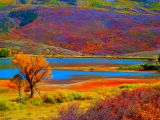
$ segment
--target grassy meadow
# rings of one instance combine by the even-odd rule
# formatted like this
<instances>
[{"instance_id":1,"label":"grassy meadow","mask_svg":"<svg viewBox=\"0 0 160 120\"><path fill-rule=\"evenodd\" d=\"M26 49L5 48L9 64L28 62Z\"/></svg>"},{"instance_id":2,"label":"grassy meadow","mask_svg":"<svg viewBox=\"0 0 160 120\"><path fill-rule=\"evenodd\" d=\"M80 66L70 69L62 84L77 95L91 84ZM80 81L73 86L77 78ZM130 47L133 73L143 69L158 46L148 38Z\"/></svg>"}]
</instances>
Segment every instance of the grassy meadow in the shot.
<instances>
[{"instance_id":1,"label":"grassy meadow","mask_svg":"<svg viewBox=\"0 0 160 120\"><path fill-rule=\"evenodd\" d=\"M152 83L146 83L143 81L144 83L140 83L124 84L123 82L114 86L114 83L111 82L109 83L113 85L108 86L104 84L104 86L95 86L91 89L87 89L87 88L84 83L81 85L81 89L87 90L83 92L77 89L76 91L76 86L78 89L78 85L72 86L73 87L61 88L54 88L46 90L41 87L41 91L39 95L38 91L33 99L29 98L28 92L24 92L23 95L21 102L18 96L16 89L11 84L10 87L12 88L6 87L0 87L0 117L3 119L15 119L19 120L24 119L28 120L31 119L35 120L42 119L47 120L52 118L56 119L59 117L64 117L59 114L61 109L63 108L67 109L72 104L79 105L79 110L83 110L84 112L90 109L92 105L93 106L96 106L96 103L107 99L108 100L115 98L119 95L126 91L129 95L131 91L137 91L142 92L143 95L146 88L147 93L148 92L153 90L158 96L157 97L159 96L160 92L160 84L157 79L157 81L153 81ZM141 97L137 100L145 99L146 96L138 96ZM149 101L141 104L141 107L146 105ZM159 111L160 110L158 106L154 106L156 107L155 109ZM67 118L67 112L69 111L65 110L66 114L64 113ZM155 119L154 114L150 115ZM158 98L154 98L149 98L153 100ZM129 99L126 97L128 96L124 97L124 99ZM125 115L123 112L120 114ZM119 105L121 104L117 104L117 108ZM152 112L150 111L145 111L148 112ZM140 89L144 89L144 91L142 90ZM126 109L130 109L129 107ZM151 118L147 118L148 120ZM148 95L150 94L145 93ZM75 117L77 116L72 115ZM0 83L2 83L1 80ZM143 117L145 116L140 116Z\"/></svg>"}]
</instances>

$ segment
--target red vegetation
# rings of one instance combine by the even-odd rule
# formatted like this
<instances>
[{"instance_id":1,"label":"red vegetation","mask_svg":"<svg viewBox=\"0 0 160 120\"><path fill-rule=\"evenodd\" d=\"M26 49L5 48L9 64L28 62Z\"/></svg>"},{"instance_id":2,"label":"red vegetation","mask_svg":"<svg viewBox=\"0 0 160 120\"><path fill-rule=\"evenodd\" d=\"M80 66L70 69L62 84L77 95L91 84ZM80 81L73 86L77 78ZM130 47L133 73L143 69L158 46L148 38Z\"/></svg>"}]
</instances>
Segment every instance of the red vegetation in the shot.
<instances>
[{"instance_id":1,"label":"red vegetation","mask_svg":"<svg viewBox=\"0 0 160 120\"><path fill-rule=\"evenodd\" d=\"M160 46L159 36L160 26L160 16L156 16L152 15L148 16L144 15L142 16L121 14L117 14L109 12L94 10L76 8L46 8L40 7L37 11L38 17L33 21L23 26L18 29L13 29L8 32L15 38L20 39L26 39L40 42L47 43L54 46L65 48L76 51L81 52L85 54L92 54L101 55L112 54L110 55L117 54L122 54L136 52L144 51L155 50ZM9 38L12 39L12 37Z\"/></svg>"},{"instance_id":2,"label":"red vegetation","mask_svg":"<svg viewBox=\"0 0 160 120\"><path fill-rule=\"evenodd\" d=\"M0 80L0 87L10 88L13 89L17 89L17 88L16 84L13 83L9 80ZM53 91L56 89L47 87L42 86L37 87L42 91ZM25 92L29 92L30 91L28 87L25 89Z\"/></svg>"},{"instance_id":3,"label":"red vegetation","mask_svg":"<svg viewBox=\"0 0 160 120\"><path fill-rule=\"evenodd\" d=\"M155 79L151 80L144 80L146 79L142 80L144 79L141 80L127 79L122 80L124 79L117 80L116 78L114 79L110 79L98 81L93 81L87 82L81 85L77 85L70 88L72 89L80 91L88 91L93 89L96 88L104 86L108 86L113 87L118 86L123 84L127 84L142 83L154 83L159 81Z\"/></svg>"},{"instance_id":4,"label":"red vegetation","mask_svg":"<svg viewBox=\"0 0 160 120\"><path fill-rule=\"evenodd\" d=\"M5 87L13 89L16 89L16 85L10 82L10 80L0 80L0 87Z\"/></svg>"},{"instance_id":5,"label":"red vegetation","mask_svg":"<svg viewBox=\"0 0 160 120\"><path fill-rule=\"evenodd\" d=\"M141 88L131 91L124 91L119 95L116 96L112 98L108 98L102 101L100 101L95 105L90 108L85 112L81 112L83 111L78 107L76 105L68 106L70 107L66 110L67 109L63 109L60 111L59 118L57 119L62 120L160 120L160 91L152 88Z\"/></svg>"}]
</instances>

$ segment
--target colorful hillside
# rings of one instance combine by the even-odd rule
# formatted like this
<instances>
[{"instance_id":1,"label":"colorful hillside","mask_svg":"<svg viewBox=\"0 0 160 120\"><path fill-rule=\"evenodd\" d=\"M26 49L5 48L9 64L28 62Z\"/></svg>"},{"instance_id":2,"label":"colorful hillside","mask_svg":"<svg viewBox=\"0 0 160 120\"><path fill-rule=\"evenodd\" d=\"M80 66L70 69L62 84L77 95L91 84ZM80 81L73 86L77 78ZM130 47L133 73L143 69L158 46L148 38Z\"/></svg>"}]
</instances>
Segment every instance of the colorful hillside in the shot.
<instances>
[{"instance_id":1,"label":"colorful hillside","mask_svg":"<svg viewBox=\"0 0 160 120\"><path fill-rule=\"evenodd\" d=\"M5 7L1 10L0 15L0 28L1 33L0 40L1 38L2 48L4 40L20 40L25 41L36 42L54 47L62 48L67 49L85 54L106 55L134 53L137 52L149 51L159 49L160 45L160 16L159 12L160 4L159 0L137 0L133 1L115 0L89 0L85 1L79 0L57 0L35 1L31 0L30 2L20 0L16 2L11 1L7 1L9 2L0 1L0 3L5 3ZM31 52L36 53L35 50Z\"/></svg>"}]
</instances>

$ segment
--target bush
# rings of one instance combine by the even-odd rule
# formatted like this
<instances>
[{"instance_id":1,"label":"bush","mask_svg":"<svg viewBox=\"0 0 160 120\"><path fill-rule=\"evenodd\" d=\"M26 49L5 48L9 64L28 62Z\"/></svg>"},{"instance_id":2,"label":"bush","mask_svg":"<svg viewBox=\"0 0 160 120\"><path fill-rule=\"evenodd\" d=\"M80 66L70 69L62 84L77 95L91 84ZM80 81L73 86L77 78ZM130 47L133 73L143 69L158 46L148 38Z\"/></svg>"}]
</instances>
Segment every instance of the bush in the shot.
<instances>
[{"instance_id":1,"label":"bush","mask_svg":"<svg viewBox=\"0 0 160 120\"><path fill-rule=\"evenodd\" d=\"M0 57L8 57L10 54L10 50L6 48L2 48L0 51Z\"/></svg>"},{"instance_id":2,"label":"bush","mask_svg":"<svg viewBox=\"0 0 160 120\"><path fill-rule=\"evenodd\" d=\"M21 98L19 97L14 100L14 101L19 103L23 103L28 102L26 101L30 98L27 94L27 96L22 96Z\"/></svg>"},{"instance_id":3,"label":"bush","mask_svg":"<svg viewBox=\"0 0 160 120\"><path fill-rule=\"evenodd\" d=\"M138 88L138 89L131 91L124 91L119 95L118 95L113 98L103 100L98 102L98 103L91 107L84 113L83 112L79 113L78 111L81 111L81 109L77 107L74 106L74 109L71 110L72 107L68 107L68 110L64 109L62 113L62 111L59 112L59 116L58 120L122 120L124 119L129 120L127 119L133 120L137 119L138 120L144 120L140 118L144 118L146 114L151 115L148 113L152 113L152 117L148 117L147 120L148 120L153 117L158 117L159 119L160 97L160 91L158 90L153 89L149 88ZM154 106L153 109L144 109L144 107L149 107L148 104L152 106ZM146 113L145 115L142 113Z\"/></svg>"},{"instance_id":4,"label":"bush","mask_svg":"<svg viewBox=\"0 0 160 120\"><path fill-rule=\"evenodd\" d=\"M68 95L69 93L63 90L55 90L57 91L53 91L55 92L51 94L45 94L42 98L45 103L55 104L56 103L60 103L64 102L69 101Z\"/></svg>"},{"instance_id":5,"label":"bush","mask_svg":"<svg viewBox=\"0 0 160 120\"><path fill-rule=\"evenodd\" d=\"M45 94L42 98L45 103L55 104L56 102L56 101L52 94Z\"/></svg>"},{"instance_id":6,"label":"bush","mask_svg":"<svg viewBox=\"0 0 160 120\"><path fill-rule=\"evenodd\" d=\"M160 68L155 64L144 64L140 65L131 65L123 67L119 67L118 70L160 70Z\"/></svg>"},{"instance_id":7,"label":"bush","mask_svg":"<svg viewBox=\"0 0 160 120\"><path fill-rule=\"evenodd\" d=\"M69 100L68 98L69 92L67 92L64 90L58 89L60 90L56 90L53 94L53 96L57 103L60 103L65 102Z\"/></svg>"},{"instance_id":8,"label":"bush","mask_svg":"<svg viewBox=\"0 0 160 120\"><path fill-rule=\"evenodd\" d=\"M35 106L43 106L44 105L43 100L38 98L35 98L31 100L31 103Z\"/></svg>"},{"instance_id":9,"label":"bush","mask_svg":"<svg viewBox=\"0 0 160 120\"><path fill-rule=\"evenodd\" d=\"M153 100L152 102L150 101L149 103L145 104L137 109L136 115L136 119L137 118L140 120L157 120L157 118L160 118L160 113L159 115L160 111L160 107L157 107L157 106L155 102L153 104Z\"/></svg>"},{"instance_id":10,"label":"bush","mask_svg":"<svg viewBox=\"0 0 160 120\"><path fill-rule=\"evenodd\" d=\"M118 70L143 70L143 67L140 65L128 65L130 66L120 67L119 66Z\"/></svg>"},{"instance_id":11,"label":"bush","mask_svg":"<svg viewBox=\"0 0 160 120\"><path fill-rule=\"evenodd\" d=\"M83 92L72 91L74 92L70 92L68 96L68 98L70 101L73 100L87 100L96 99L97 98L97 94L96 94L92 92L82 93Z\"/></svg>"},{"instance_id":12,"label":"bush","mask_svg":"<svg viewBox=\"0 0 160 120\"><path fill-rule=\"evenodd\" d=\"M160 68L155 64L143 64L145 65L140 65L142 66L144 70L160 70Z\"/></svg>"},{"instance_id":13,"label":"bush","mask_svg":"<svg viewBox=\"0 0 160 120\"><path fill-rule=\"evenodd\" d=\"M79 104L78 104L72 103L74 104L69 104L68 106L62 107L59 111L59 116L58 120L79 120L80 114L82 114L82 112L80 108Z\"/></svg>"},{"instance_id":14,"label":"bush","mask_svg":"<svg viewBox=\"0 0 160 120\"><path fill-rule=\"evenodd\" d=\"M82 100L83 98L82 94L79 92L71 92L68 97L70 101L71 100Z\"/></svg>"},{"instance_id":15,"label":"bush","mask_svg":"<svg viewBox=\"0 0 160 120\"><path fill-rule=\"evenodd\" d=\"M119 88L112 88L104 87L100 87L102 88L97 88L91 91L98 93L97 97L104 99L111 96L115 95L121 92L121 89Z\"/></svg>"},{"instance_id":16,"label":"bush","mask_svg":"<svg viewBox=\"0 0 160 120\"><path fill-rule=\"evenodd\" d=\"M83 93L74 91L66 90L58 89L60 90L53 91L55 92L51 94L47 94L43 95L43 96L42 98L45 103L55 104L56 103L61 103L69 101L78 100L87 100L94 99L96 98L95 94L87 93Z\"/></svg>"},{"instance_id":17,"label":"bush","mask_svg":"<svg viewBox=\"0 0 160 120\"><path fill-rule=\"evenodd\" d=\"M126 84L119 86L120 89L124 89L131 90L137 88L141 86L144 86L144 84L140 85L141 84Z\"/></svg>"}]
</instances>

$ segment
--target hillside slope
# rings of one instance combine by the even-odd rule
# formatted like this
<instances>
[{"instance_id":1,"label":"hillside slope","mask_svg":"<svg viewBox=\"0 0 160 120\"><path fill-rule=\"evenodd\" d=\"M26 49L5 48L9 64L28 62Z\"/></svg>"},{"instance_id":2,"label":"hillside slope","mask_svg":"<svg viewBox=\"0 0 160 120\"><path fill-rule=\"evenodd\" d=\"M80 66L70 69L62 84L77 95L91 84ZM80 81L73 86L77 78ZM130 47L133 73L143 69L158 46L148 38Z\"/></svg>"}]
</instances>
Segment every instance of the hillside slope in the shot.
<instances>
[{"instance_id":1,"label":"hillside slope","mask_svg":"<svg viewBox=\"0 0 160 120\"><path fill-rule=\"evenodd\" d=\"M156 11L146 7L147 5L151 6L155 3L157 4L158 0L147 0L143 1L137 0L130 2L119 0L115 2L108 2L106 9L95 9L94 7L98 8L97 4L105 4L99 1L98 3L91 4L90 2L84 3L80 3L83 1L78 0L77 3L85 4L87 6L88 4L93 5L92 8L87 8L78 4L82 8L78 7L59 7L50 7L41 5L37 5L29 7L24 6L20 7L16 6L8 6L3 10L0 11L0 40L18 40L22 41L27 40L38 43L69 50L74 51L85 54L104 55L115 55L147 51L155 50L160 48L160 14ZM139 9L143 6L143 10ZM130 9L127 8L131 5ZM137 2L141 4L137 4Z\"/></svg>"},{"instance_id":2,"label":"hillside slope","mask_svg":"<svg viewBox=\"0 0 160 120\"><path fill-rule=\"evenodd\" d=\"M21 40L0 40L0 48L3 47L1 48L5 47L9 48L13 50L18 50L16 51L23 52L29 54L33 54L37 55L41 54L46 55L71 55L75 56L78 55L82 55L81 53L70 50L65 49L53 46L46 45L41 43L37 43L32 41L25 40L21 41L23 40L19 41Z\"/></svg>"},{"instance_id":3,"label":"hillside slope","mask_svg":"<svg viewBox=\"0 0 160 120\"><path fill-rule=\"evenodd\" d=\"M122 54L152 50L158 49L160 46L160 15L132 15L122 14L97 10L86 9L76 8L59 8L43 7L39 7L35 9L38 17L32 21L24 25L19 27L18 29L10 30L9 33L13 36L19 35L19 37L24 39L28 39L39 42L76 51L88 54L104 55L109 54ZM17 19L21 20L21 17L15 17L11 19L17 20ZM21 22L19 22L20 26Z\"/></svg>"}]
</instances>

